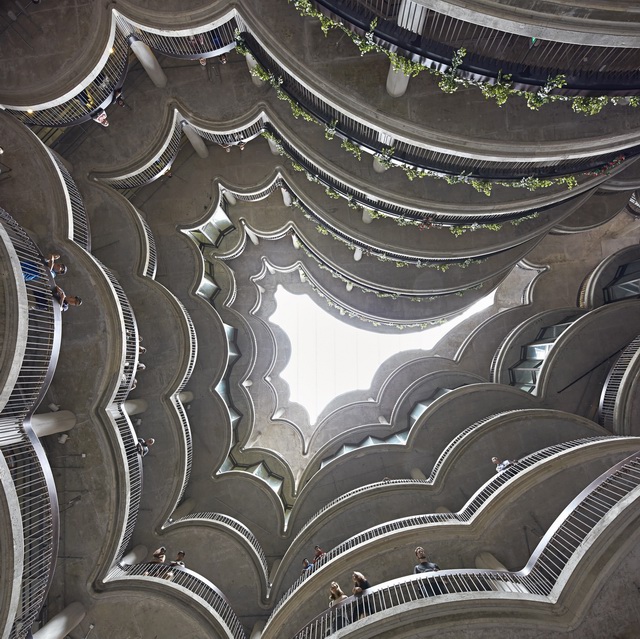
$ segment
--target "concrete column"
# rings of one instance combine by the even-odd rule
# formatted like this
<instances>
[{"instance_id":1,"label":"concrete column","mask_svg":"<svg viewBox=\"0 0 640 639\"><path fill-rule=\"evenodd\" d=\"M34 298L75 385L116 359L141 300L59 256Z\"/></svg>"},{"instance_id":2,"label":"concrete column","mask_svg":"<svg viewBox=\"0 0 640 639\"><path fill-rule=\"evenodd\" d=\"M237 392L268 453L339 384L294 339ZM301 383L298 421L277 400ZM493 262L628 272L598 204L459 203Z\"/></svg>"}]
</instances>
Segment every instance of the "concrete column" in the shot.
<instances>
[{"instance_id":1,"label":"concrete column","mask_svg":"<svg viewBox=\"0 0 640 639\"><path fill-rule=\"evenodd\" d=\"M281 191L284 205L288 207L292 206L292 197L290 193L287 189L281 187Z\"/></svg>"},{"instance_id":2,"label":"concrete column","mask_svg":"<svg viewBox=\"0 0 640 639\"><path fill-rule=\"evenodd\" d=\"M280 156L281 154L280 149L278 145L273 139L269 138L267 138L267 140L271 153L276 156Z\"/></svg>"},{"instance_id":3,"label":"concrete column","mask_svg":"<svg viewBox=\"0 0 640 639\"><path fill-rule=\"evenodd\" d=\"M427 478L422 471L418 468L415 468L411 469L410 474L411 478L415 480L426 480Z\"/></svg>"},{"instance_id":4,"label":"concrete column","mask_svg":"<svg viewBox=\"0 0 640 639\"><path fill-rule=\"evenodd\" d=\"M260 639L264 628L266 624L265 620L260 620L255 623L251 632L250 639Z\"/></svg>"},{"instance_id":5,"label":"concrete column","mask_svg":"<svg viewBox=\"0 0 640 639\"><path fill-rule=\"evenodd\" d=\"M265 265L267 269L267 270L271 275L275 275L276 271L274 267L273 269L273 266L267 262Z\"/></svg>"},{"instance_id":6,"label":"concrete column","mask_svg":"<svg viewBox=\"0 0 640 639\"><path fill-rule=\"evenodd\" d=\"M147 410L148 406L147 401L143 399L135 399L131 400L126 400L123 406L126 413L131 416L143 413Z\"/></svg>"},{"instance_id":7,"label":"concrete column","mask_svg":"<svg viewBox=\"0 0 640 639\"><path fill-rule=\"evenodd\" d=\"M194 394L190 391L181 391L183 392L179 393L178 397L182 403L190 403L194 398Z\"/></svg>"},{"instance_id":8,"label":"concrete column","mask_svg":"<svg viewBox=\"0 0 640 639\"><path fill-rule=\"evenodd\" d=\"M142 545L137 545L131 550L122 557L119 563L122 565L135 565L144 562L148 554L148 550L146 546Z\"/></svg>"},{"instance_id":9,"label":"concrete column","mask_svg":"<svg viewBox=\"0 0 640 639\"><path fill-rule=\"evenodd\" d=\"M255 246L259 245L259 237L245 224L244 223L244 228L246 233L250 240Z\"/></svg>"},{"instance_id":10,"label":"concrete column","mask_svg":"<svg viewBox=\"0 0 640 639\"><path fill-rule=\"evenodd\" d=\"M362 257L363 253L361 248L360 247L356 247L354 251L353 256L354 261L360 261Z\"/></svg>"},{"instance_id":11,"label":"concrete column","mask_svg":"<svg viewBox=\"0 0 640 639\"><path fill-rule=\"evenodd\" d=\"M132 50L149 76L154 85L159 88L164 88L167 84L167 78L157 59L149 47L144 43L138 40L130 39L130 45Z\"/></svg>"},{"instance_id":12,"label":"concrete column","mask_svg":"<svg viewBox=\"0 0 640 639\"><path fill-rule=\"evenodd\" d=\"M387 78L386 85L387 93L392 97L400 97L404 95L407 90L410 77L399 71L394 70L393 66L390 66Z\"/></svg>"},{"instance_id":13,"label":"concrete column","mask_svg":"<svg viewBox=\"0 0 640 639\"><path fill-rule=\"evenodd\" d=\"M175 510L172 514L170 518L171 521L175 521L183 517L188 515L193 512L195 508L196 502L194 498L189 497L182 502Z\"/></svg>"},{"instance_id":14,"label":"concrete column","mask_svg":"<svg viewBox=\"0 0 640 639\"><path fill-rule=\"evenodd\" d=\"M436 508L435 512L438 513L451 513L452 511L444 506L440 506Z\"/></svg>"},{"instance_id":15,"label":"concrete column","mask_svg":"<svg viewBox=\"0 0 640 639\"><path fill-rule=\"evenodd\" d=\"M33 635L34 639L62 639L76 628L85 617L85 607L79 602L75 602L70 604L63 610L49 621L39 630Z\"/></svg>"},{"instance_id":16,"label":"concrete column","mask_svg":"<svg viewBox=\"0 0 640 639\"><path fill-rule=\"evenodd\" d=\"M237 200L235 196L233 194L226 190L225 189L222 193L222 194L225 200L231 205L233 205L237 204Z\"/></svg>"},{"instance_id":17,"label":"concrete column","mask_svg":"<svg viewBox=\"0 0 640 639\"><path fill-rule=\"evenodd\" d=\"M34 414L31 419L31 426L38 438L46 436L69 431L76 425L76 417L73 412L66 410L59 411L41 414Z\"/></svg>"},{"instance_id":18,"label":"concrete column","mask_svg":"<svg viewBox=\"0 0 640 639\"><path fill-rule=\"evenodd\" d=\"M380 173L384 173L388 168L388 167L381 163L378 158L374 156L373 159L373 168L375 172Z\"/></svg>"},{"instance_id":19,"label":"concrete column","mask_svg":"<svg viewBox=\"0 0 640 639\"><path fill-rule=\"evenodd\" d=\"M183 120L181 123L182 129L198 156L203 159L209 157L209 151L204 141L200 135L188 122Z\"/></svg>"},{"instance_id":20,"label":"concrete column","mask_svg":"<svg viewBox=\"0 0 640 639\"><path fill-rule=\"evenodd\" d=\"M353 282L347 282L346 285L346 290L349 292L351 292L353 288Z\"/></svg>"},{"instance_id":21,"label":"concrete column","mask_svg":"<svg viewBox=\"0 0 640 639\"><path fill-rule=\"evenodd\" d=\"M295 234L292 234L292 242L294 249L298 250L299 249L301 248L301 244L299 239L298 238Z\"/></svg>"},{"instance_id":22,"label":"concrete column","mask_svg":"<svg viewBox=\"0 0 640 639\"><path fill-rule=\"evenodd\" d=\"M372 213L369 209L363 208L362 213L362 222L366 224L370 224L373 220L374 219Z\"/></svg>"},{"instance_id":23,"label":"concrete column","mask_svg":"<svg viewBox=\"0 0 640 639\"><path fill-rule=\"evenodd\" d=\"M253 57L250 53L246 53L245 56L246 63L249 70L250 71L258 65L257 61ZM259 87L264 85L264 81L251 73L251 77L253 84Z\"/></svg>"}]
</instances>

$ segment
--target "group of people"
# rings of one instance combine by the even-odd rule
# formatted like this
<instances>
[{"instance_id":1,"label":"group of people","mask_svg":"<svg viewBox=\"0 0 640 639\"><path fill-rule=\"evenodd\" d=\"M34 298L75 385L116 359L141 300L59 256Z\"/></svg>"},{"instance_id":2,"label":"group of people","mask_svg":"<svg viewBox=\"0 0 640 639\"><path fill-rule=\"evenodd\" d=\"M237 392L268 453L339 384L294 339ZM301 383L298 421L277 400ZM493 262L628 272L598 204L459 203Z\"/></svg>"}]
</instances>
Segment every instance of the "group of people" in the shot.
<instances>
[{"instance_id":1,"label":"group of people","mask_svg":"<svg viewBox=\"0 0 640 639\"><path fill-rule=\"evenodd\" d=\"M329 608L336 608L333 624L333 631L338 630L352 621L364 618L372 613L372 603L366 595L367 590L371 587L369 582L362 572L354 571L352 575L352 594L355 599L354 606L350 608L341 605L349 598L336 581L331 582L329 590ZM419 546L414 549L415 556L419 563L414 566L413 574L421 574L440 571L439 566L435 563L428 561L427 555L423 547ZM420 592L425 597L443 593L439 581L434 579L419 582Z\"/></svg>"},{"instance_id":2,"label":"group of people","mask_svg":"<svg viewBox=\"0 0 640 639\"><path fill-rule=\"evenodd\" d=\"M152 576L162 578L169 581L174 578L176 569L181 569L186 567L184 562L185 552L181 550L177 552L176 558L167 563L166 551L166 547L162 546L153 552L153 558L150 563L154 565L148 567L148 569L144 572L144 576Z\"/></svg>"},{"instance_id":3,"label":"group of people","mask_svg":"<svg viewBox=\"0 0 640 639\"><path fill-rule=\"evenodd\" d=\"M314 548L314 557L310 562L307 557L303 559L303 568L300 574L303 576L311 572L315 566L316 562L324 555L326 554L324 550L317 544Z\"/></svg>"},{"instance_id":4,"label":"group of people","mask_svg":"<svg viewBox=\"0 0 640 639\"><path fill-rule=\"evenodd\" d=\"M519 460L507 460L501 461L498 457L494 456L491 461L496 465L496 472L500 473L510 466L514 464L518 463Z\"/></svg>"},{"instance_id":5,"label":"group of people","mask_svg":"<svg viewBox=\"0 0 640 639\"><path fill-rule=\"evenodd\" d=\"M83 300L77 296L68 296L61 287L56 284L51 291L52 297L59 303L61 311L64 312L68 310L70 306L80 306ZM68 270L67 266L59 261L61 256L58 254L52 253L46 257L40 256L41 261L48 269L53 280L57 276L66 274ZM40 272L36 263L28 260L21 260L20 264L25 282L33 281L38 279ZM40 309L42 310L47 307L44 299L39 299L38 294L34 293L36 299L34 304L29 305L30 310Z\"/></svg>"}]
</instances>

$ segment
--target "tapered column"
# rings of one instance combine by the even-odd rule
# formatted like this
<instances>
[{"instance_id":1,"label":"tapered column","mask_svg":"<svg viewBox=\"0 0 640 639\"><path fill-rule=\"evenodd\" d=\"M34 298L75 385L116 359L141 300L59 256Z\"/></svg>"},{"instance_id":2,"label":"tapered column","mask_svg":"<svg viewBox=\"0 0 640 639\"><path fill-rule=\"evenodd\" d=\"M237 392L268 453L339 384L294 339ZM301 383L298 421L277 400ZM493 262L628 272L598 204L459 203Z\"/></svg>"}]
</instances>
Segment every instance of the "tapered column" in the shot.
<instances>
[{"instance_id":1,"label":"tapered column","mask_svg":"<svg viewBox=\"0 0 640 639\"><path fill-rule=\"evenodd\" d=\"M254 68L258 66L258 64L251 54L247 53L245 55L245 59L250 72ZM265 83L263 80L251 73L252 82L257 86L261 86Z\"/></svg>"},{"instance_id":2,"label":"tapered column","mask_svg":"<svg viewBox=\"0 0 640 639\"><path fill-rule=\"evenodd\" d=\"M31 426L38 438L59 433L67 432L75 426L76 422L76 418L75 414L67 410L41 414L34 414L31 419Z\"/></svg>"},{"instance_id":3,"label":"tapered column","mask_svg":"<svg viewBox=\"0 0 640 639\"><path fill-rule=\"evenodd\" d=\"M410 77L400 71L396 71L392 66L390 66L387 78L386 87L387 93L392 97L400 97L404 95L408 87Z\"/></svg>"},{"instance_id":4,"label":"tapered column","mask_svg":"<svg viewBox=\"0 0 640 639\"><path fill-rule=\"evenodd\" d=\"M182 403L188 403L192 401L193 401L194 397L193 392L189 391L182 391L178 396L178 397Z\"/></svg>"},{"instance_id":5,"label":"tapered column","mask_svg":"<svg viewBox=\"0 0 640 639\"><path fill-rule=\"evenodd\" d=\"M374 218L370 209L363 208L362 213L362 222L366 224L370 224L373 220Z\"/></svg>"},{"instance_id":6,"label":"tapered column","mask_svg":"<svg viewBox=\"0 0 640 639\"><path fill-rule=\"evenodd\" d=\"M175 521L190 514L195 508L196 503L195 499L190 497L184 500L175 510L170 517L170 521Z\"/></svg>"},{"instance_id":7,"label":"tapered column","mask_svg":"<svg viewBox=\"0 0 640 639\"><path fill-rule=\"evenodd\" d=\"M146 546L142 545L137 545L131 550L122 557L120 561L120 565L135 565L144 562L148 554L148 550Z\"/></svg>"},{"instance_id":8,"label":"tapered column","mask_svg":"<svg viewBox=\"0 0 640 639\"><path fill-rule=\"evenodd\" d=\"M264 628L266 624L265 620L260 620L255 623L251 632L250 639L260 639Z\"/></svg>"},{"instance_id":9,"label":"tapered column","mask_svg":"<svg viewBox=\"0 0 640 639\"><path fill-rule=\"evenodd\" d=\"M78 602L74 602L69 605L49 621L39 630L33 635L34 639L63 639L79 625L86 615L84 605Z\"/></svg>"},{"instance_id":10,"label":"tapered column","mask_svg":"<svg viewBox=\"0 0 640 639\"><path fill-rule=\"evenodd\" d=\"M147 410L148 406L147 401L143 399L134 399L132 400L126 400L124 403L124 409L127 414L131 416L143 413Z\"/></svg>"},{"instance_id":11,"label":"tapered column","mask_svg":"<svg viewBox=\"0 0 640 639\"><path fill-rule=\"evenodd\" d=\"M130 36L129 42L132 50L149 76L154 85L159 88L164 88L167 84L167 78L157 59L149 47L144 43Z\"/></svg>"},{"instance_id":12,"label":"tapered column","mask_svg":"<svg viewBox=\"0 0 640 639\"><path fill-rule=\"evenodd\" d=\"M183 120L181 123L182 129L198 156L203 159L209 157L209 151L203 139L199 134L187 121Z\"/></svg>"},{"instance_id":13,"label":"tapered column","mask_svg":"<svg viewBox=\"0 0 640 639\"><path fill-rule=\"evenodd\" d=\"M411 478L415 480L426 480L427 478L423 472L418 468L415 468L411 469L410 474Z\"/></svg>"},{"instance_id":14,"label":"tapered column","mask_svg":"<svg viewBox=\"0 0 640 639\"><path fill-rule=\"evenodd\" d=\"M223 190L222 194L224 198L227 202L228 204L233 205L237 204L237 200L235 196L227 190Z\"/></svg>"},{"instance_id":15,"label":"tapered column","mask_svg":"<svg viewBox=\"0 0 640 639\"><path fill-rule=\"evenodd\" d=\"M281 150L276 141L272 139L269 137L267 140L271 153L276 156L280 156L281 154Z\"/></svg>"}]
</instances>

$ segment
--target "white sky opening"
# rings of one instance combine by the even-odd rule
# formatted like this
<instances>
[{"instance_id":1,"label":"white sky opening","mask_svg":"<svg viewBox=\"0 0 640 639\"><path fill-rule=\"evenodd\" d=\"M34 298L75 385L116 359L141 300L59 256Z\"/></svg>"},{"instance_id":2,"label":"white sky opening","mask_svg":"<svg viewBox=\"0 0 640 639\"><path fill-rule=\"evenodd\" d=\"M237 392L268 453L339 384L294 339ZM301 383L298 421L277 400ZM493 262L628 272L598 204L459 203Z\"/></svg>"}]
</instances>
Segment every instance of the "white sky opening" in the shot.
<instances>
[{"instance_id":1,"label":"white sky opening","mask_svg":"<svg viewBox=\"0 0 640 639\"><path fill-rule=\"evenodd\" d=\"M291 343L291 359L280 375L290 386L290 401L300 403L308 411L311 425L315 424L320 413L329 402L337 396L349 391L369 389L375 372L388 357L401 351L418 349L429 350L447 333L465 319L491 305L494 300L495 291L477 302L461 315L445 324L416 332L400 332L393 334L382 334L352 326L339 320L323 310L306 295L293 295L279 284L275 294L276 310L269 319L287 334Z\"/></svg>"}]
</instances>

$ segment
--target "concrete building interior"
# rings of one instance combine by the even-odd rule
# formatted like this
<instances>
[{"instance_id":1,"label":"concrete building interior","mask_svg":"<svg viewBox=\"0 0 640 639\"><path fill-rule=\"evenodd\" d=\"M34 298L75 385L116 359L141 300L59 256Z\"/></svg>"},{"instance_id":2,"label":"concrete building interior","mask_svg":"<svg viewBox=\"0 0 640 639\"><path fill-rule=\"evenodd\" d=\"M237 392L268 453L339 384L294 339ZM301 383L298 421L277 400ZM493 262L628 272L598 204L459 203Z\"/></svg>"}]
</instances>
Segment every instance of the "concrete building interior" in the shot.
<instances>
[{"instance_id":1,"label":"concrete building interior","mask_svg":"<svg viewBox=\"0 0 640 639\"><path fill-rule=\"evenodd\" d=\"M10 639L423 639L489 639L637 639L640 635L640 344L640 14L636 0L1 0L0 7L0 246L3 329L0 333L0 556L0 637ZM351 382L366 359L353 340L314 326L320 316L374 338L370 351L400 335L404 341L373 367L364 389ZM335 362L323 370L301 345L312 345ZM315 414L299 393L319 394L332 389ZM307 376L297 387L288 375L294 361ZM295 311L303 301L312 303L311 321ZM296 329L271 319L279 308ZM421 346L435 329L443 332L433 346Z\"/></svg>"}]
</instances>

